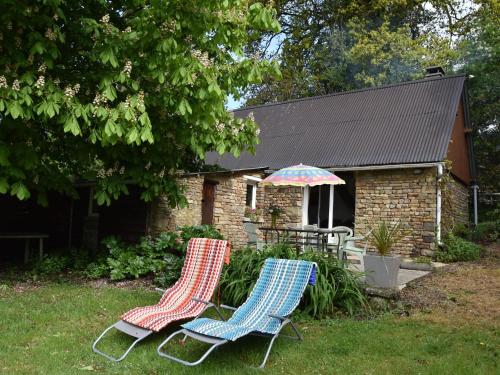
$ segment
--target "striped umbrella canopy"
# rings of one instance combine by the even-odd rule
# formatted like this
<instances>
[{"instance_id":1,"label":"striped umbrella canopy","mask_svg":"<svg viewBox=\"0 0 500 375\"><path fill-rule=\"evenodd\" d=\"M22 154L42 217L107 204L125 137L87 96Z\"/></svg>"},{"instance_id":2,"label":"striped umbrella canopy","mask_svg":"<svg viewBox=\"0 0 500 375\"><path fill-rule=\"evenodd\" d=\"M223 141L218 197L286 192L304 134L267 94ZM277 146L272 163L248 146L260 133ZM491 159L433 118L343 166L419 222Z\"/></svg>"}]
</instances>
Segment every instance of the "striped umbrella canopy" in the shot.
<instances>
[{"instance_id":1,"label":"striped umbrella canopy","mask_svg":"<svg viewBox=\"0 0 500 375\"><path fill-rule=\"evenodd\" d=\"M345 181L327 170L307 165L301 164L281 169L273 173L263 180L262 181L262 185L289 186L314 186L327 184L332 185L345 184Z\"/></svg>"}]
</instances>

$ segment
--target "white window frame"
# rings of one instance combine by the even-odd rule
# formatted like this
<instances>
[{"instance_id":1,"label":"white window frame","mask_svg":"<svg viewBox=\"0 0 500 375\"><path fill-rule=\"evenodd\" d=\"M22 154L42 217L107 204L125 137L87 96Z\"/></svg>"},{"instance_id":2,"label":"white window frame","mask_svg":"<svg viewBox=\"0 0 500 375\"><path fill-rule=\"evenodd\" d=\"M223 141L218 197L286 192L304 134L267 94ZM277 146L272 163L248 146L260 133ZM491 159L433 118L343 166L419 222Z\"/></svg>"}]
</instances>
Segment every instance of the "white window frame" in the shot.
<instances>
[{"instance_id":1,"label":"white window frame","mask_svg":"<svg viewBox=\"0 0 500 375\"><path fill-rule=\"evenodd\" d=\"M310 193L310 186L305 186L304 190L302 206L302 225L309 225L308 218L308 213ZM329 196L329 200L328 223L328 229L331 229L333 226L333 218L334 196L334 185L330 185ZM334 236L330 235L328 237L328 242L332 242Z\"/></svg>"},{"instance_id":2,"label":"white window frame","mask_svg":"<svg viewBox=\"0 0 500 375\"><path fill-rule=\"evenodd\" d=\"M252 191L251 206L249 206L253 209L256 209L257 191L258 183L262 181L262 179L257 177L244 175L243 178L244 177L247 187L248 185L252 186Z\"/></svg>"}]
</instances>

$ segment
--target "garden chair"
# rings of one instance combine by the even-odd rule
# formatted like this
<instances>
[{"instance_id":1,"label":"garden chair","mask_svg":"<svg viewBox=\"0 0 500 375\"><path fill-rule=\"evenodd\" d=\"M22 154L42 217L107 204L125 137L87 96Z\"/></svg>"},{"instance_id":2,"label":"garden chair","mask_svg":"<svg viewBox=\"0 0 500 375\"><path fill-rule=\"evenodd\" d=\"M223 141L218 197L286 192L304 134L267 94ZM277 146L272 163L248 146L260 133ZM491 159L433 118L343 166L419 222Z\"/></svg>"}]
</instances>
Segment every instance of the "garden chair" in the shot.
<instances>
[{"instance_id":1,"label":"garden chair","mask_svg":"<svg viewBox=\"0 0 500 375\"><path fill-rule=\"evenodd\" d=\"M353 235L353 231L351 228L344 226L337 226L332 228L333 231L338 231L338 233L333 233L330 241L328 244L329 251L336 251L336 254L340 260L341 259L345 260L344 254L342 253L342 249L344 246L347 238Z\"/></svg>"},{"instance_id":2,"label":"garden chair","mask_svg":"<svg viewBox=\"0 0 500 375\"><path fill-rule=\"evenodd\" d=\"M298 305L308 283L314 285L316 278L316 264L308 261L296 260L274 259L270 258L266 260L256 283L248 298L238 309L224 305L220 307L235 311L228 321L205 318L199 318L182 325L182 329L171 334L157 349L159 355L190 367L200 364L216 348L231 341L235 341L245 335L252 334L271 338L270 342L260 367L264 367L275 339L280 335L282 328L290 324L297 337L284 336L302 341L302 337L289 317ZM184 334L183 342L189 337L212 345L196 362L188 362L163 352L162 348L174 337L179 334Z\"/></svg>"},{"instance_id":3,"label":"garden chair","mask_svg":"<svg viewBox=\"0 0 500 375\"><path fill-rule=\"evenodd\" d=\"M122 315L121 320L110 326L97 338L92 347L93 351L114 362L118 362L124 359L135 345L153 333L159 331L172 322L200 316L208 308L215 307L220 316L219 310L213 303L209 302L218 283L221 273L223 262L229 263L230 245L228 241L202 238L194 238L189 241L184 264L179 280L171 287L165 291L158 304L150 306L135 308ZM113 328L136 338L121 357L116 358L97 349L97 343Z\"/></svg>"},{"instance_id":4,"label":"garden chair","mask_svg":"<svg viewBox=\"0 0 500 375\"><path fill-rule=\"evenodd\" d=\"M344 244L341 249L342 255L342 259L346 260L348 254L357 256L360 262L360 270L364 270L364 259L363 257L366 253L368 244L367 237L371 234L371 230L364 236L350 236L346 237ZM364 247L356 247L356 241L364 241Z\"/></svg>"}]
</instances>

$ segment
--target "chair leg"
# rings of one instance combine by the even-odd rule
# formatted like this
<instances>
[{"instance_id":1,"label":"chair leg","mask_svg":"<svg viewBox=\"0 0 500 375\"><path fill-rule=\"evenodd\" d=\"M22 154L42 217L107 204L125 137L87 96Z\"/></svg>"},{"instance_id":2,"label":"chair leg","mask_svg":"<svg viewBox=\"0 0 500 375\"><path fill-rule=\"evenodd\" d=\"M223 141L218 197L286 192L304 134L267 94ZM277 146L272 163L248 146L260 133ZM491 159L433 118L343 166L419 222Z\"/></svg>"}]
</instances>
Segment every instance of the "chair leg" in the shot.
<instances>
[{"instance_id":1,"label":"chair leg","mask_svg":"<svg viewBox=\"0 0 500 375\"><path fill-rule=\"evenodd\" d=\"M191 362L186 361L163 352L161 350L172 338L182 333L184 333L183 341L185 341L188 335L185 334L186 330L180 330L173 333L164 341L158 346L157 351L158 355L162 357L167 358L174 361L187 366L195 366L203 362L210 353L216 348L221 345L225 344L228 340L217 340L217 342L214 342L211 347L207 349L207 350L197 361Z\"/></svg>"},{"instance_id":2,"label":"chair leg","mask_svg":"<svg viewBox=\"0 0 500 375\"><path fill-rule=\"evenodd\" d=\"M271 351L273 345L275 340L280 336L281 336L294 339L294 337L288 336L280 335L281 330L288 324L290 324L297 337L298 340L302 342L303 338L297 328L290 319L285 319L282 323L278 332L274 335L273 336L269 344L268 348L266 352L263 360L259 367L259 368L263 369L266 363Z\"/></svg>"},{"instance_id":3,"label":"chair leg","mask_svg":"<svg viewBox=\"0 0 500 375\"><path fill-rule=\"evenodd\" d=\"M272 337L272 338L269 344L268 348L266 352L263 360L259 367L259 368L263 369L264 368L270 353L270 352L275 340L279 335L279 332Z\"/></svg>"},{"instance_id":4,"label":"chair leg","mask_svg":"<svg viewBox=\"0 0 500 375\"><path fill-rule=\"evenodd\" d=\"M119 362L123 360L129 353L137 343L141 341L154 331L152 331L146 335L138 338L129 346L122 356L121 356L117 358L112 356L97 349L97 345L100 340L113 328L115 327L115 324L112 325L104 330L102 334L96 339L92 346L92 348L94 352L103 356L109 360L113 362Z\"/></svg>"}]
</instances>

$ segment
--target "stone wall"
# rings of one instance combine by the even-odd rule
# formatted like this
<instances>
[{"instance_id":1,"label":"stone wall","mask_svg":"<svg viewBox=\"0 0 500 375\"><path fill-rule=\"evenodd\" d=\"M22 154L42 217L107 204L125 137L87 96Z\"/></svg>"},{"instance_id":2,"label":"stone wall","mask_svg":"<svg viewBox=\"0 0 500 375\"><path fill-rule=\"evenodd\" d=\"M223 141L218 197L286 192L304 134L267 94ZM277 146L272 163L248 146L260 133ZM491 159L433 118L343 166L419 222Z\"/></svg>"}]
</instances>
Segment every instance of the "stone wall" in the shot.
<instances>
[{"instance_id":1,"label":"stone wall","mask_svg":"<svg viewBox=\"0 0 500 375\"><path fill-rule=\"evenodd\" d=\"M214 208L214 224L216 228L220 230L224 237L230 240L234 249L243 249L247 244L249 239L244 227L243 219L245 210L247 180L243 177L246 175L256 177L261 177L260 174L250 173L239 173L237 174L222 174L210 176L212 181L217 181ZM257 191L257 203L262 202L262 192Z\"/></svg>"},{"instance_id":2,"label":"stone wall","mask_svg":"<svg viewBox=\"0 0 500 375\"><path fill-rule=\"evenodd\" d=\"M224 237L230 240L234 249L240 249L247 245L248 239L243 223L245 208L247 182L243 175L261 177L261 173L245 173L218 173L183 177L179 182L185 187L184 193L189 206L181 209L177 208L173 209L169 207L168 202L164 197L158 198L152 205L150 224L150 234L155 235L162 231L173 231L182 226L200 225L202 220L202 210L203 184L205 179L215 183L215 191L213 221L214 226L221 232ZM261 187L257 189L257 202L262 204L264 191Z\"/></svg>"},{"instance_id":3,"label":"stone wall","mask_svg":"<svg viewBox=\"0 0 500 375\"><path fill-rule=\"evenodd\" d=\"M380 221L395 222L399 219L402 223L411 233L395 246L395 252L405 256L431 255L434 249L435 235L436 200L436 168L425 168L423 169L405 169L366 171L360 171L356 173L356 197L355 220L355 234L360 235L366 234L373 225Z\"/></svg>"},{"instance_id":4,"label":"stone wall","mask_svg":"<svg viewBox=\"0 0 500 375\"><path fill-rule=\"evenodd\" d=\"M181 179L179 182L184 188L184 194L188 203L188 207L180 209L176 208L172 209L169 205L167 198L163 196L156 199L151 205L150 224L150 235L156 235L163 231L175 231L177 226L196 225L201 224L201 207L204 176L190 176Z\"/></svg>"},{"instance_id":5,"label":"stone wall","mask_svg":"<svg viewBox=\"0 0 500 375\"><path fill-rule=\"evenodd\" d=\"M444 234L453 229L457 224L467 225L469 222L469 191L468 187L456 179L450 174L444 178L446 178L445 182L442 187L442 233Z\"/></svg>"},{"instance_id":6,"label":"stone wall","mask_svg":"<svg viewBox=\"0 0 500 375\"><path fill-rule=\"evenodd\" d=\"M360 235L367 233L369 229L379 221L383 220L395 222L399 219L412 232L396 246L396 252L404 256L430 255L434 251L436 208L436 168L423 168L356 172L356 189L355 234ZM224 236L232 242L234 250L242 248L249 242L243 223L245 207L246 187L247 182L243 176L248 175L263 177L260 173L241 173L213 174L186 177L180 182L186 186L185 194L188 201L189 207L182 209L170 209L164 199L159 199L152 209L151 230L153 234L163 230L175 230L176 226L201 224L201 205L204 179L216 182L214 208L214 225ZM267 211L268 205L275 204L284 210L278 221L278 225L301 225L303 192L300 187L257 187L257 206L261 208L261 226L271 226L271 218ZM467 189L454 180L451 186L456 202L454 214L455 220L464 221L468 216L466 207ZM261 240L263 234L257 233Z\"/></svg>"},{"instance_id":7,"label":"stone wall","mask_svg":"<svg viewBox=\"0 0 500 375\"><path fill-rule=\"evenodd\" d=\"M270 205L276 205L284 210L277 221L277 226L300 226L302 222L302 212L303 190L301 187L289 187L285 186L281 187L267 186L264 189L264 210L263 217L265 226L271 226L271 215L267 211Z\"/></svg>"}]
</instances>

